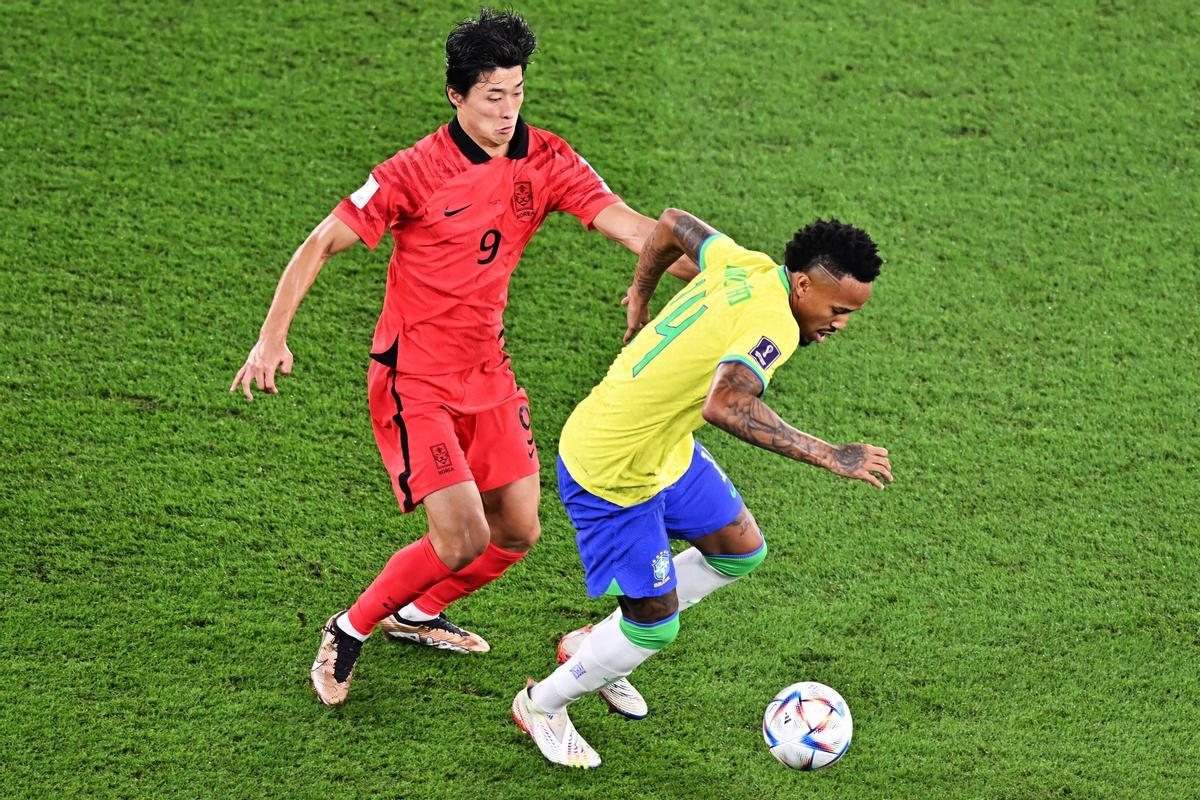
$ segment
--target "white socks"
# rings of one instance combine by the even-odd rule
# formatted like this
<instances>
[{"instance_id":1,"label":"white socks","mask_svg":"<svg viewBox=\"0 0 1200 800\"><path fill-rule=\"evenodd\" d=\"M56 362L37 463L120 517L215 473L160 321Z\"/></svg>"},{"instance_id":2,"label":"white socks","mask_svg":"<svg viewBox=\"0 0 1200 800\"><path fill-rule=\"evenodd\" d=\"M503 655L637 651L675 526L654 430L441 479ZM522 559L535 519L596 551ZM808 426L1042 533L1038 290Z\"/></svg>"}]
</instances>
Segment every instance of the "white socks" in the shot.
<instances>
[{"instance_id":1,"label":"white socks","mask_svg":"<svg viewBox=\"0 0 1200 800\"><path fill-rule=\"evenodd\" d=\"M350 622L348 613L342 613L336 619L336 626L343 632L360 641L366 641L371 633L364 634L355 629Z\"/></svg>"},{"instance_id":2,"label":"white socks","mask_svg":"<svg viewBox=\"0 0 1200 800\"><path fill-rule=\"evenodd\" d=\"M546 713L559 713L569 703L631 673L635 668L657 651L637 646L630 641L620 629L619 611L595 626L582 643L578 652L546 678L533 687L530 694L534 707Z\"/></svg>"},{"instance_id":3,"label":"white socks","mask_svg":"<svg viewBox=\"0 0 1200 800\"><path fill-rule=\"evenodd\" d=\"M651 655L658 651L640 647L629 641L620 628L621 612L619 608L595 626L582 643L578 652L532 689L531 696L535 707L547 713L558 713L571 702L613 681L626 676ZM695 605L707 595L719 588L733 582L736 578L722 574L710 566L698 549L691 547L674 557L677 585L676 590L681 611Z\"/></svg>"},{"instance_id":4,"label":"white socks","mask_svg":"<svg viewBox=\"0 0 1200 800\"><path fill-rule=\"evenodd\" d=\"M695 605L707 595L719 588L733 582L738 578L721 574L707 562L701 552L696 547L691 547L673 557L677 580L676 590L681 611Z\"/></svg>"},{"instance_id":5,"label":"white socks","mask_svg":"<svg viewBox=\"0 0 1200 800\"><path fill-rule=\"evenodd\" d=\"M400 616L410 621L419 622L428 621L437 618L438 615L431 615L424 612L417 608L413 603L409 603L398 612Z\"/></svg>"}]
</instances>

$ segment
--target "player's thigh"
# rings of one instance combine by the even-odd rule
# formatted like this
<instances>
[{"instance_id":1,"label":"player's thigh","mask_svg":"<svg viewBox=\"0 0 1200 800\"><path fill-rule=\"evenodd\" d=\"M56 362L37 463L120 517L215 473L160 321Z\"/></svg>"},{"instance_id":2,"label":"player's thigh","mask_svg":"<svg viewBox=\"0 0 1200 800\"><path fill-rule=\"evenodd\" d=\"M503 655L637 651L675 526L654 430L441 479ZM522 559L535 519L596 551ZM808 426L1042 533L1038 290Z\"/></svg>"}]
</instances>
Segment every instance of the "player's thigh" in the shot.
<instances>
[{"instance_id":1,"label":"player's thigh","mask_svg":"<svg viewBox=\"0 0 1200 800\"><path fill-rule=\"evenodd\" d=\"M584 571L587 590L591 597L609 596L639 598L659 597L674 591L677 582L668 537L664 523L661 497L628 507L619 506L592 494L576 482L559 459L558 464L559 492L569 519L577 532L576 541Z\"/></svg>"},{"instance_id":2,"label":"player's thigh","mask_svg":"<svg viewBox=\"0 0 1200 800\"><path fill-rule=\"evenodd\" d=\"M531 548L540 536L540 525L538 517L538 510L540 499L540 476L535 472L498 488L482 492L483 506L489 528L492 543L503 549L515 552L522 552Z\"/></svg>"},{"instance_id":3,"label":"player's thigh","mask_svg":"<svg viewBox=\"0 0 1200 800\"><path fill-rule=\"evenodd\" d=\"M415 393L410 393L394 371L373 363L368 380L373 431L382 459L392 479L393 487L403 510L411 511L429 495L449 486L474 480L467 458L459 443L455 428L455 419L445 407L426 401Z\"/></svg>"},{"instance_id":4,"label":"player's thigh","mask_svg":"<svg viewBox=\"0 0 1200 800\"><path fill-rule=\"evenodd\" d=\"M728 477L708 451L697 442L694 446L692 460L684 475L662 493L665 505L665 525L671 537L688 540L694 543L734 526L746 511L742 498Z\"/></svg>"},{"instance_id":5,"label":"player's thigh","mask_svg":"<svg viewBox=\"0 0 1200 800\"><path fill-rule=\"evenodd\" d=\"M518 388L513 395L489 409L460 418L456 430L470 469L481 492L487 492L507 486L539 472L539 459L532 428L532 421L528 397L523 389Z\"/></svg>"},{"instance_id":6,"label":"player's thigh","mask_svg":"<svg viewBox=\"0 0 1200 800\"><path fill-rule=\"evenodd\" d=\"M755 553L763 546L764 540L756 521L750 511L743 505L739 514L731 523L711 533L690 539L691 544L707 556L734 556Z\"/></svg>"}]
</instances>

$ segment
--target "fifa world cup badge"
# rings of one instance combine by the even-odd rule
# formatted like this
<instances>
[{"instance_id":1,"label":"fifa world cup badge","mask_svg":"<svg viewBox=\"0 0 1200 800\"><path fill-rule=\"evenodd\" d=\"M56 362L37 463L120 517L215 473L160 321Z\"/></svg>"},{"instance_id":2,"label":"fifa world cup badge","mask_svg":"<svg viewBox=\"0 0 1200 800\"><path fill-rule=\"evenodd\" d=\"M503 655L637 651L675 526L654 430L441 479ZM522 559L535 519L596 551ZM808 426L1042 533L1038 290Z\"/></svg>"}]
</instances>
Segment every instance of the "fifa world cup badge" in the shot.
<instances>
[{"instance_id":1,"label":"fifa world cup badge","mask_svg":"<svg viewBox=\"0 0 1200 800\"><path fill-rule=\"evenodd\" d=\"M654 588L660 587L668 581L670 574L670 555L669 551L661 551L654 559L651 565L655 579Z\"/></svg>"}]
</instances>

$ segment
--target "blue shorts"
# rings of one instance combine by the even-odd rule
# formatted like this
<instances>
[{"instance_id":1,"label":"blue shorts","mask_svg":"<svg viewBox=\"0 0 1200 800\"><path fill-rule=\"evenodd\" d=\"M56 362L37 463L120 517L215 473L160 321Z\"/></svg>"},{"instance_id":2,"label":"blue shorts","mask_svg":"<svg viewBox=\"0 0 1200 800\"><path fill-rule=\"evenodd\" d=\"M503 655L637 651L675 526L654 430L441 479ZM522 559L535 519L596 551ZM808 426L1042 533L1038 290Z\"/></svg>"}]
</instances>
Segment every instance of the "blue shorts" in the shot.
<instances>
[{"instance_id":1,"label":"blue shorts","mask_svg":"<svg viewBox=\"0 0 1200 800\"><path fill-rule=\"evenodd\" d=\"M559 492L569 518L577 533L576 541L585 573L589 596L620 595L636 598L662 596L675 588L676 580L669 539L694 539L716 531L734 521L745 506L740 495L710 454L697 441L689 468L678 481L644 502L625 508L591 494L573 479L559 456L558 463Z\"/></svg>"}]
</instances>

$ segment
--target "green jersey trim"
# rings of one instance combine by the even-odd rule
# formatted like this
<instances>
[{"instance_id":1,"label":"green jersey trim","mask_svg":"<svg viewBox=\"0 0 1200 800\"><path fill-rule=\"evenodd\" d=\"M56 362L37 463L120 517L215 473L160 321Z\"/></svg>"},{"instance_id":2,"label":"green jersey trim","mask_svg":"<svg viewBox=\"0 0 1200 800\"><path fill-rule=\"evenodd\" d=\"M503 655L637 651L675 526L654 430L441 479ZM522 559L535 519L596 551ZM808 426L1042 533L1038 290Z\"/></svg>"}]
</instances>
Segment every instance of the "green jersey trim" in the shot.
<instances>
[{"instance_id":1,"label":"green jersey trim","mask_svg":"<svg viewBox=\"0 0 1200 800\"><path fill-rule=\"evenodd\" d=\"M763 387L758 396L761 397L765 394L768 383L768 378L758 364L748 357L740 355L733 355L722 358L719 363L726 363L735 362L740 363L750 368L759 378Z\"/></svg>"},{"instance_id":2,"label":"green jersey trim","mask_svg":"<svg viewBox=\"0 0 1200 800\"><path fill-rule=\"evenodd\" d=\"M790 283L786 274L786 266L780 265L777 271L778 274L786 291L790 294Z\"/></svg>"},{"instance_id":3,"label":"green jersey trim","mask_svg":"<svg viewBox=\"0 0 1200 800\"><path fill-rule=\"evenodd\" d=\"M703 272L705 268L704 261L705 252L711 242L718 237L724 236L718 232L714 232L704 239L697 253L697 265L700 272Z\"/></svg>"}]
</instances>

